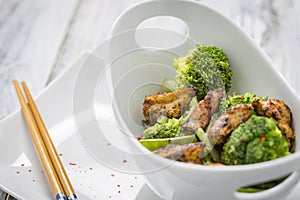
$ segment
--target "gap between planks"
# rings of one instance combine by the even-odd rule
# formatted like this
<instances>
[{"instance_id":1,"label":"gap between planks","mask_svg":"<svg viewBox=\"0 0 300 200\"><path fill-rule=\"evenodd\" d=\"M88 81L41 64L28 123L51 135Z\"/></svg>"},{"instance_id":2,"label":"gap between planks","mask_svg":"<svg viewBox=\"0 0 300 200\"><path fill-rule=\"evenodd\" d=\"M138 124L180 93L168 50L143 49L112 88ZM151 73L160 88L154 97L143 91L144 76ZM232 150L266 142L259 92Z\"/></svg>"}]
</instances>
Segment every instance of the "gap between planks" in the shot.
<instances>
[{"instance_id":1,"label":"gap between planks","mask_svg":"<svg viewBox=\"0 0 300 200\"><path fill-rule=\"evenodd\" d=\"M59 64L64 51L65 45L68 38L69 33L72 27L75 20L74 21L76 14L77 14L81 4L82 0L78 0L71 16L71 18L67 26L61 43L56 54L53 64L51 68L50 73L47 80L45 84L45 86L49 85L51 82L55 77L57 68L58 68L58 64Z\"/></svg>"}]
</instances>

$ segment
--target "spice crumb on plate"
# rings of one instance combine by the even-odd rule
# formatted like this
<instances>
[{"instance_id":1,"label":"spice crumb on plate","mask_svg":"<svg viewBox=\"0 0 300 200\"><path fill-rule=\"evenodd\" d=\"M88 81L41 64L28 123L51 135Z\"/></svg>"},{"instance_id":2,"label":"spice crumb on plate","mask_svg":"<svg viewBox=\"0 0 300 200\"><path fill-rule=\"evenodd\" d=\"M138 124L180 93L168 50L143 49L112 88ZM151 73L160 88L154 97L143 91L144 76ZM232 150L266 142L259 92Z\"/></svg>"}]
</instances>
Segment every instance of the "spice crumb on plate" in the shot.
<instances>
[{"instance_id":1,"label":"spice crumb on plate","mask_svg":"<svg viewBox=\"0 0 300 200\"><path fill-rule=\"evenodd\" d=\"M74 166L78 164L71 162L70 162L69 161L69 165L73 165Z\"/></svg>"}]
</instances>

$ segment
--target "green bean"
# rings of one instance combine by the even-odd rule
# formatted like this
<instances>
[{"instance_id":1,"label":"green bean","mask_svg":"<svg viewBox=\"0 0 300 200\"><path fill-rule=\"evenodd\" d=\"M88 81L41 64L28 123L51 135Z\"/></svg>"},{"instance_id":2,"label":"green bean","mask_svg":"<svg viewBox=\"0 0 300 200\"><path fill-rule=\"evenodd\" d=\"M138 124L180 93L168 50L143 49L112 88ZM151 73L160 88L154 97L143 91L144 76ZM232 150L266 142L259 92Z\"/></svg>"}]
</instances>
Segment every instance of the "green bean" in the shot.
<instances>
[{"instance_id":1,"label":"green bean","mask_svg":"<svg viewBox=\"0 0 300 200\"><path fill-rule=\"evenodd\" d=\"M243 193L254 193L264 191L264 189L262 189L251 187L243 187L245 188L241 188L237 189L238 192Z\"/></svg>"},{"instance_id":2,"label":"green bean","mask_svg":"<svg viewBox=\"0 0 300 200\"><path fill-rule=\"evenodd\" d=\"M285 177L280 178L276 180L267 182L265 183L258 184L253 186L244 187L242 188L238 188L237 191L243 193L253 193L263 191L271 188L277 185L286 179L289 176L285 176Z\"/></svg>"}]
</instances>

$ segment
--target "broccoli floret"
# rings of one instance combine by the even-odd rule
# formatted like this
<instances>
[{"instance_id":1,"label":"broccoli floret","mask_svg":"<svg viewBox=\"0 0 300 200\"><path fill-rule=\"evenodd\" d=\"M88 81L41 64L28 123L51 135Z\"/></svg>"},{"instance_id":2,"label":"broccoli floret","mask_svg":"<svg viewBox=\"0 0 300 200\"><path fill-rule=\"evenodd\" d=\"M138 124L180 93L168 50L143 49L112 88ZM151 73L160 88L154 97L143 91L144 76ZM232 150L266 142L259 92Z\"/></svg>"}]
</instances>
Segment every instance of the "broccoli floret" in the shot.
<instances>
[{"instance_id":1,"label":"broccoli floret","mask_svg":"<svg viewBox=\"0 0 300 200\"><path fill-rule=\"evenodd\" d=\"M243 95L238 95L234 92L233 94L228 96L227 103L227 107L233 107L239 104L247 104L251 105L254 100L267 100L268 98L268 96L263 97L261 96L257 96L254 94L250 92L247 92Z\"/></svg>"},{"instance_id":2,"label":"broccoli floret","mask_svg":"<svg viewBox=\"0 0 300 200\"><path fill-rule=\"evenodd\" d=\"M235 93L237 92L233 92L233 94L226 97L223 97L220 102L219 109L218 107L218 112L214 113L212 117L213 120L216 119L227 110L230 108L240 104L247 104L251 105L254 100L267 100L268 98L268 96L263 97L261 96L257 96L254 94L250 92L247 92L243 95L239 95Z\"/></svg>"},{"instance_id":3,"label":"broccoli floret","mask_svg":"<svg viewBox=\"0 0 300 200\"><path fill-rule=\"evenodd\" d=\"M226 55L223 50L220 49L215 46L202 46L197 44L195 49L191 50L185 57L180 57L174 60L174 65L176 69L176 75L174 80L165 80L163 85L168 91L172 91L180 89L189 85L191 85L199 89L197 95L198 100L202 100L209 90L220 88L224 88L227 92L230 90L232 81L232 72L230 68L230 64Z\"/></svg>"},{"instance_id":4,"label":"broccoli floret","mask_svg":"<svg viewBox=\"0 0 300 200\"><path fill-rule=\"evenodd\" d=\"M288 146L287 143L284 138L276 136L270 136L264 137L264 136L260 138L255 138L252 142L248 144L246 151L245 163L250 164L271 160L288 155L290 154L288 150Z\"/></svg>"},{"instance_id":5,"label":"broccoli floret","mask_svg":"<svg viewBox=\"0 0 300 200\"><path fill-rule=\"evenodd\" d=\"M237 129L232 132L230 137L224 145L221 154L221 160L223 164L230 165L234 165L251 164L275 159L281 157L285 156L290 155L288 144L281 132L277 127L274 119L272 118L263 117L252 115L246 122L240 125Z\"/></svg>"},{"instance_id":6,"label":"broccoli floret","mask_svg":"<svg viewBox=\"0 0 300 200\"><path fill-rule=\"evenodd\" d=\"M157 119L157 123L150 127L144 130L142 139L166 138L171 138L181 136L183 135L182 129L180 125L180 120L175 118L173 118L171 119L165 116L161 116Z\"/></svg>"},{"instance_id":7,"label":"broccoli floret","mask_svg":"<svg viewBox=\"0 0 300 200\"><path fill-rule=\"evenodd\" d=\"M214 113L212 117L212 121L214 121L216 119L227 110L230 108L240 104L247 104L251 105L254 100L258 100L263 99L265 100L269 98L267 97L257 96L254 94L250 92L247 92L243 95L239 95L235 92L232 93L234 94L222 98L219 105L218 112Z\"/></svg>"}]
</instances>

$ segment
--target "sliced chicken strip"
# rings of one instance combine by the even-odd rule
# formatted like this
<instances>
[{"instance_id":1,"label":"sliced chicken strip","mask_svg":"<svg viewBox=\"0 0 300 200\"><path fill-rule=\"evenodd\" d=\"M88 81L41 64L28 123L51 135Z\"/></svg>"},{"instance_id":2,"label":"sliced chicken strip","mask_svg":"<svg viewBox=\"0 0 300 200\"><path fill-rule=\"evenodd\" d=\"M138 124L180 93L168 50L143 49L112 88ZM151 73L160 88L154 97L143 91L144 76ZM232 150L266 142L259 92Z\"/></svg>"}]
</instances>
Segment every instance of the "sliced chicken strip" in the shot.
<instances>
[{"instance_id":1,"label":"sliced chicken strip","mask_svg":"<svg viewBox=\"0 0 300 200\"><path fill-rule=\"evenodd\" d=\"M256 113L261 116L272 117L276 120L279 120L288 124L292 123L291 122L291 118L292 116L290 108L283 102L285 101L274 99L270 99L266 100L256 100L252 102L252 105Z\"/></svg>"},{"instance_id":2,"label":"sliced chicken strip","mask_svg":"<svg viewBox=\"0 0 300 200\"><path fill-rule=\"evenodd\" d=\"M196 95L197 89L191 87L187 87L185 88L174 92L159 94L146 96L144 100L143 107L143 113L146 120L151 124L155 124L159 116L166 116L170 118L177 118L181 116L188 108L190 102L195 95Z\"/></svg>"},{"instance_id":3,"label":"sliced chicken strip","mask_svg":"<svg viewBox=\"0 0 300 200\"><path fill-rule=\"evenodd\" d=\"M226 94L225 90L220 88L220 89L213 90L208 92L204 99L199 102L197 107L193 110L188 119L186 124L183 125L185 132L195 132L200 128L205 129L208 125L211 119L211 116L217 111L222 98L226 96Z\"/></svg>"},{"instance_id":4,"label":"sliced chicken strip","mask_svg":"<svg viewBox=\"0 0 300 200\"><path fill-rule=\"evenodd\" d=\"M251 111L253 110L252 106L251 106L247 104L241 104L231 108L228 110L213 122L210 126L207 131L207 135L210 140L212 144L223 144L232 131L236 129L240 124L247 121L251 115Z\"/></svg>"},{"instance_id":5,"label":"sliced chicken strip","mask_svg":"<svg viewBox=\"0 0 300 200\"><path fill-rule=\"evenodd\" d=\"M195 143L183 144L169 144L165 146L154 151L152 152L166 158L173 160L190 163L199 164L203 164L203 150L205 147L205 143L199 142Z\"/></svg>"}]
</instances>

